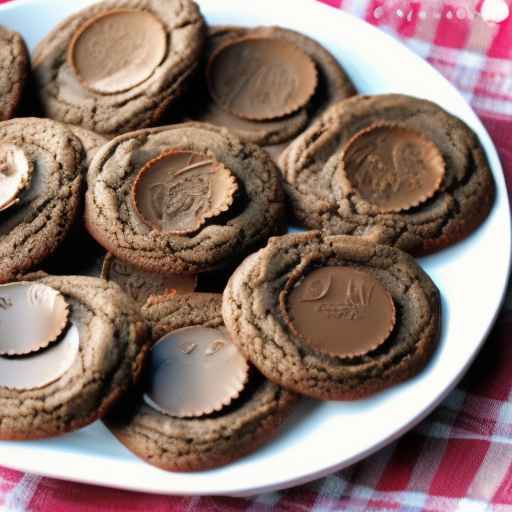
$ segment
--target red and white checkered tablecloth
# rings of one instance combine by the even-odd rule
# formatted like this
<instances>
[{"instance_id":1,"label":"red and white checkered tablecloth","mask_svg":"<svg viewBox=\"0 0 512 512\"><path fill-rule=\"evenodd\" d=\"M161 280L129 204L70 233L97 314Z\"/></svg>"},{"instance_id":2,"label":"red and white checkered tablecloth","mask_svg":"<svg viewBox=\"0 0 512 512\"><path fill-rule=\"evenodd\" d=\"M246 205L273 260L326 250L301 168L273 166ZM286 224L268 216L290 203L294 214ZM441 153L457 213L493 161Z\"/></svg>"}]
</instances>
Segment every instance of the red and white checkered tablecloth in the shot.
<instances>
[{"instance_id":1,"label":"red and white checkered tablecloth","mask_svg":"<svg viewBox=\"0 0 512 512\"><path fill-rule=\"evenodd\" d=\"M286 510L411 511L512 511L512 293L482 352L461 384L432 415L411 432L378 453L355 465L321 480L289 490L246 499L208 497L195 498L147 495L59 481L0 468L0 510L11 512L35 511L39 512L140 511ZM489 23L482 18L486 0L319 0L354 14L403 40L406 45L429 61L460 90L482 118L500 152L510 190L512 185L512 17L500 23ZM489 0L508 4L512 8L512 0Z\"/></svg>"}]
</instances>

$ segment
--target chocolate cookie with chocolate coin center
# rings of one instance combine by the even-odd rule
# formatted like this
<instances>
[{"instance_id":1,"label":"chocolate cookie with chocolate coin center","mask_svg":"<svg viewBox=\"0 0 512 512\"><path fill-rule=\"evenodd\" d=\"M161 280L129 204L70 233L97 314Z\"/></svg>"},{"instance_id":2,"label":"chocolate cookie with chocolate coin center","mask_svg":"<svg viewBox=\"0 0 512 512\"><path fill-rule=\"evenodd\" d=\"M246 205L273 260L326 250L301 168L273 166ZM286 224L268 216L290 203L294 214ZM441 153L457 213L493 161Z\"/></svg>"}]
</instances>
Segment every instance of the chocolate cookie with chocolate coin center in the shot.
<instances>
[{"instance_id":1,"label":"chocolate cookie with chocolate coin center","mask_svg":"<svg viewBox=\"0 0 512 512\"><path fill-rule=\"evenodd\" d=\"M83 174L85 162L85 154L81 142L64 126L53 121L34 118L20 118L0 123L0 283L10 281L16 276L33 268L57 250L72 227L79 209Z\"/></svg>"},{"instance_id":2,"label":"chocolate cookie with chocolate coin center","mask_svg":"<svg viewBox=\"0 0 512 512\"><path fill-rule=\"evenodd\" d=\"M244 140L258 144L275 156L312 121L331 104L355 94L355 90L347 75L331 54L315 41L297 32L279 27L253 27L210 27L202 73L196 83L193 100L189 99L186 117L228 128ZM196 98L204 98L199 103Z\"/></svg>"},{"instance_id":3,"label":"chocolate cookie with chocolate coin center","mask_svg":"<svg viewBox=\"0 0 512 512\"><path fill-rule=\"evenodd\" d=\"M170 104L178 98L199 60L204 42L204 23L197 5L191 0L107 0L95 4L71 16L58 25L38 46L34 55L34 73L38 84L41 103L46 116L67 123L81 126L98 133L113 136L133 130L155 125Z\"/></svg>"},{"instance_id":4,"label":"chocolate cookie with chocolate coin center","mask_svg":"<svg viewBox=\"0 0 512 512\"><path fill-rule=\"evenodd\" d=\"M143 308L143 314L151 326L154 343L143 386L135 390L104 421L117 438L134 453L149 463L166 470L179 471L198 471L227 464L253 451L276 434L295 400L295 395L269 382L249 366L223 326L220 294L195 294L155 298Z\"/></svg>"},{"instance_id":5,"label":"chocolate cookie with chocolate coin center","mask_svg":"<svg viewBox=\"0 0 512 512\"><path fill-rule=\"evenodd\" d=\"M118 286L96 278L34 275L27 277L27 281L0 286L0 322L2 326L0 339L0 439L34 439L55 436L78 429L103 416L128 388L133 386L139 378L149 346L149 333L135 303L124 294Z\"/></svg>"},{"instance_id":6,"label":"chocolate cookie with chocolate coin center","mask_svg":"<svg viewBox=\"0 0 512 512\"><path fill-rule=\"evenodd\" d=\"M306 227L322 230L330 234L346 234L366 237L375 242L389 244L416 255L435 252L466 237L486 219L494 200L494 182L483 148L469 127L434 103L405 95L390 94L374 96L359 96L343 101L332 107L313 125L292 143L281 158L280 165L286 181L285 186L296 222Z\"/></svg>"},{"instance_id":7,"label":"chocolate cookie with chocolate coin center","mask_svg":"<svg viewBox=\"0 0 512 512\"><path fill-rule=\"evenodd\" d=\"M350 236L333 236L314 231L272 238L265 248L248 257L233 274L223 294L223 318L230 335L246 357L270 380L286 388L318 399L347 400L362 398L413 376L424 367L437 344L440 326L440 303L439 292L432 281L410 256L397 249Z\"/></svg>"},{"instance_id":8,"label":"chocolate cookie with chocolate coin center","mask_svg":"<svg viewBox=\"0 0 512 512\"><path fill-rule=\"evenodd\" d=\"M89 167L85 217L88 231L103 247L120 259L148 272L175 273L197 273L217 268L239 260L255 246L264 242L270 236L282 232L285 223L284 204L279 171L268 155L258 147L241 141L229 132L210 125L190 123L138 131L118 137L101 149Z\"/></svg>"}]
</instances>

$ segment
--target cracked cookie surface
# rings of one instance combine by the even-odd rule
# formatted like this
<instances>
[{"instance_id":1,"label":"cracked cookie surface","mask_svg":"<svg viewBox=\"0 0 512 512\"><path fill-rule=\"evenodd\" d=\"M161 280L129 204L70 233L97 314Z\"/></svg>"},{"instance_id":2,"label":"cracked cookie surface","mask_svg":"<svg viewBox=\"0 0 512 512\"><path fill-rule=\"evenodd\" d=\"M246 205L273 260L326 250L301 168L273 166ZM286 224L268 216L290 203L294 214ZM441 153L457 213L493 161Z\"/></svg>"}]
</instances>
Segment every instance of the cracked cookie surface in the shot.
<instances>
[{"instance_id":1,"label":"cracked cookie surface","mask_svg":"<svg viewBox=\"0 0 512 512\"><path fill-rule=\"evenodd\" d=\"M120 136L101 148L89 168L86 201L86 226L94 238L105 248L119 258L147 271L178 273L195 273L213 269L240 259L254 247L265 242L268 237L283 231L285 222L283 193L280 173L268 155L257 146L243 142L225 130L204 124L188 123L188 124L143 130ZM219 163L236 179L238 188L229 209L212 218L193 232L180 234L148 226L141 218L133 204L132 191L136 178L145 165L170 151L200 155ZM191 200L201 200L203 196L195 194L193 188L189 187ZM184 199L182 193L177 199Z\"/></svg>"},{"instance_id":2,"label":"cracked cookie surface","mask_svg":"<svg viewBox=\"0 0 512 512\"><path fill-rule=\"evenodd\" d=\"M343 101L332 107L312 126L289 146L281 158L280 165L286 180L285 187L294 216L301 225L313 229L321 229L330 234L345 234L366 237L376 242L392 245L416 255L432 253L458 241L468 235L482 223L491 209L494 199L494 182L483 150L475 134L461 121L431 102L403 95L391 94L371 97L359 96ZM394 123L415 131L431 140L438 148L444 160L445 177L438 191L429 199L418 206L398 213L383 213L377 208L354 193L339 177L342 148L355 134L378 122Z\"/></svg>"},{"instance_id":3,"label":"cracked cookie surface","mask_svg":"<svg viewBox=\"0 0 512 512\"><path fill-rule=\"evenodd\" d=\"M21 35L0 25L0 121L7 120L13 116L21 100L25 84L29 73L30 61L27 49L23 39Z\"/></svg>"},{"instance_id":4,"label":"cracked cookie surface","mask_svg":"<svg viewBox=\"0 0 512 512\"><path fill-rule=\"evenodd\" d=\"M62 277L33 275L36 282L49 286L61 293L70 307L70 321L77 327L79 334L79 344L78 355L70 368L56 381L38 389L14 390L0 387L0 439L33 439L50 437L78 429L103 416L128 387L139 378L149 342L149 331L136 306L117 286L100 279L84 277Z\"/></svg>"},{"instance_id":5,"label":"cracked cookie surface","mask_svg":"<svg viewBox=\"0 0 512 512\"><path fill-rule=\"evenodd\" d=\"M104 420L115 436L133 452L149 463L166 470L181 471L199 471L229 463L253 451L274 436L296 399L295 395L273 384L254 371L247 388L236 400L219 412L199 418L178 418L166 415L150 407L143 402L140 391L127 396L126 400ZM196 293L169 298L161 298L149 301L143 309L143 314L152 329L153 341L176 329L193 326L216 328L223 326L221 311L222 295Z\"/></svg>"},{"instance_id":6,"label":"cracked cookie surface","mask_svg":"<svg viewBox=\"0 0 512 512\"><path fill-rule=\"evenodd\" d=\"M155 125L167 108L181 93L183 86L196 66L202 49L204 38L204 23L198 8L194 2L187 0L108 0L96 4L73 15L62 22L38 45L34 54L34 75L39 87L41 103L46 116L67 123L81 126L97 133L113 135ZM167 43L165 55L152 74L141 83L123 91L105 94L89 89L83 85L72 70L67 59L68 48L78 29L103 14L115 10L129 12L137 11L149 13L155 16L165 31Z\"/></svg>"},{"instance_id":7,"label":"cracked cookie surface","mask_svg":"<svg viewBox=\"0 0 512 512\"><path fill-rule=\"evenodd\" d=\"M223 295L223 318L232 338L246 356L268 379L294 391L321 399L359 399L413 376L425 366L437 343L440 323L440 303L439 292L431 280L409 255L397 249L350 236L331 236L315 231L272 238L265 248L247 258L233 274ZM366 354L347 357L332 356L316 350L294 331L282 309L280 299L287 284L297 271L303 273L315 267L333 267L350 268L368 273L382 285L392 298L396 311L395 326L386 341ZM343 329L338 330L342 344Z\"/></svg>"},{"instance_id":8,"label":"cracked cookie surface","mask_svg":"<svg viewBox=\"0 0 512 512\"><path fill-rule=\"evenodd\" d=\"M34 118L20 118L0 123L0 147L7 145L19 147L26 154L34 169L30 186L20 194L18 203L0 212L0 282L6 282L13 279L17 274L30 270L54 253L66 236L72 226L79 209L84 161L84 152L81 142L64 126L53 121Z\"/></svg>"}]
</instances>

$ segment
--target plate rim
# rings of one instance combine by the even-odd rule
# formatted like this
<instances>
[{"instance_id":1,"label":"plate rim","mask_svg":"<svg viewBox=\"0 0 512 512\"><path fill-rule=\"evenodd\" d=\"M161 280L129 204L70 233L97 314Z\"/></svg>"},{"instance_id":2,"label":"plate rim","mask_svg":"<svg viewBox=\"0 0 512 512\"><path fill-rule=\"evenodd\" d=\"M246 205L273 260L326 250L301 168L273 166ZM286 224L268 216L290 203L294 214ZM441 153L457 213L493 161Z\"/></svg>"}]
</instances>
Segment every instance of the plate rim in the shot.
<instances>
[{"instance_id":1,"label":"plate rim","mask_svg":"<svg viewBox=\"0 0 512 512\"><path fill-rule=\"evenodd\" d=\"M508 225L506 242L507 258L507 271L504 276L492 317L488 323L484 334L465 363L458 371L456 376L446 388L425 408L390 436L375 443L363 451L337 464L333 464L303 476L289 479L284 478L272 484L247 487L243 490L234 487L232 491L209 489L193 493L173 488L169 490L143 485L136 487L125 485L114 479L105 482L86 476L77 477L65 475L64 472L52 471L48 472L35 470L22 464L17 465L15 460L8 462L8 467L18 470L39 474L59 479L128 490L145 492L155 494L192 495L227 495L241 497L251 496L264 492L276 491L303 484L321 478L355 463L363 459L396 440L423 420L441 403L458 384L473 362L480 351L494 325L503 304L511 270L511 239L510 204L504 177L504 171L496 147L483 123L461 94L445 77L418 55L387 33L380 30L357 17L314 0L293 0L302 4L309 4L310 8L318 10L320 16L330 15L344 18L352 23L354 31L362 27L386 39L388 44L399 53L404 52L414 57L422 66L427 67L436 74L438 79L442 81L466 103L474 116L473 122L479 125L479 129L485 136L486 140L481 141L489 160L494 161L492 168L497 190L504 194L504 205L507 210ZM26 9L35 4L45 4L49 0L18 0L0 6L0 11ZM214 0L218 4L229 4L232 0ZM198 0L199 4L213 3L213 0ZM272 0L262 0L261 4L270 2ZM3 466L6 462L1 460ZM82 6L77 6L78 11Z\"/></svg>"}]
</instances>

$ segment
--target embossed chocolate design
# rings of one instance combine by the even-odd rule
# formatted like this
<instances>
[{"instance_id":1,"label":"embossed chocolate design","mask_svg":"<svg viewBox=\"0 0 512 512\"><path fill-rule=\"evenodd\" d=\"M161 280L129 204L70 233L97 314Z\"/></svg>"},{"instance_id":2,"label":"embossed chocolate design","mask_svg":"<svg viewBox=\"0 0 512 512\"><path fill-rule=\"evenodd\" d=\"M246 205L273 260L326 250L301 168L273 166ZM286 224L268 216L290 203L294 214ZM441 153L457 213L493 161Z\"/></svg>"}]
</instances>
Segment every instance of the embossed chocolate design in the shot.
<instances>
[{"instance_id":1,"label":"embossed chocolate design","mask_svg":"<svg viewBox=\"0 0 512 512\"><path fill-rule=\"evenodd\" d=\"M68 49L68 63L84 86L99 94L111 94L126 91L147 80L161 63L167 53L167 35L164 27L159 19L148 11L125 9L119 9L102 13L86 22L79 27L72 39Z\"/></svg>"},{"instance_id":2,"label":"embossed chocolate design","mask_svg":"<svg viewBox=\"0 0 512 512\"><path fill-rule=\"evenodd\" d=\"M0 212L9 208L19 202L21 193L30 186L33 169L33 165L28 159L22 148L10 143L4 143L0 145Z\"/></svg>"},{"instance_id":3,"label":"embossed chocolate design","mask_svg":"<svg viewBox=\"0 0 512 512\"><path fill-rule=\"evenodd\" d=\"M281 296L281 307L292 331L303 339L305 343L320 352L328 355L342 357L353 357L365 354L381 345L391 333L395 323L395 309L393 301L389 293L379 281L369 272L348 267L331 266L314 269L297 282L290 282Z\"/></svg>"},{"instance_id":4,"label":"embossed chocolate design","mask_svg":"<svg viewBox=\"0 0 512 512\"><path fill-rule=\"evenodd\" d=\"M0 356L0 387L17 390L25 390L41 388L54 382L63 376L74 364L79 352L79 332L75 324L71 324L61 340L38 352L23 356L10 357Z\"/></svg>"},{"instance_id":5,"label":"embossed chocolate design","mask_svg":"<svg viewBox=\"0 0 512 512\"><path fill-rule=\"evenodd\" d=\"M417 206L433 196L441 185L445 172L445 165L442 155L434 143L418 132L404 126L385 123L379 123L357 133L346 145L342 153L341 170L354 190L366 201L376 206L383 212L397 212Z\"/></svg>"},{"instance_id":6,"label":"embossed chocolate design","mask_svg":"<svg viewBox=\"0 0 512 512\"><path fill-rule=\"evenodd\" d=\"M151 295L163 295L171 293L190 293L194 291L197 285L197 276L193 275L183 275L149 272L141 270L130 264L118 259L109 253L105 258L102 271L102 278L116 283L139 304L143 305Z\"/></svg>"},{"instance_id":7,"label":"embossed chocolate design","mask_svg":"<svg viewBox=\"0 0 512 512\"><path fill-rule=\"evenodd\" d=\"M249 369L248 364L237 348L231 341L227 332L222 328L212 328L200 326L193 326L179 329L171 332L160 339L152 349L150 360L149 376L144 399L149 406L162 413L177 417L199 417L220 410L237 398L247 382Z\"/></svg>"},{"instance_id":8,"label":"embossed chocolate design","mask_svg":"<svg viewBox=\"0 0 512 512\"><path fill-rule=\"evenodd\" d=\"M187 151L171 150L148 162L142 169L134 182L132 194L134 206L142 221L153 228L164 232L176 234L186 234L196 232L208 219L227 211L233 202L235 193L238 187L235 177L220 163L204 155Z\"/></svg>"},{"instance_id":9,"label":"embossed chocolate design","mask_svg":"<svg viewBox=\"0 0 512 512\"><path fill-rule=\"evenodd\" d=\"M22 282L0 285L0 355L23 355L40 350L58 339L67 324L69 315L68 306L64 298L59 292L48 286L38 283Z\"/></svg>"},{"instance_id":10,"label":"embossed chocolate design","mask_svg":"<svg viewBox=\"0 0 512 512\"><path fill-rule=\"evenodd\" d=\"M280 118L296 111L307 104L316 90L318 77L314 63L308 55L295 45L282 39L262 38L243 38L224 45L213 53L208 64L207 77L210 94L217 104L231 113L243 119L260 121Z\"/></svg>"}]
</instances>

